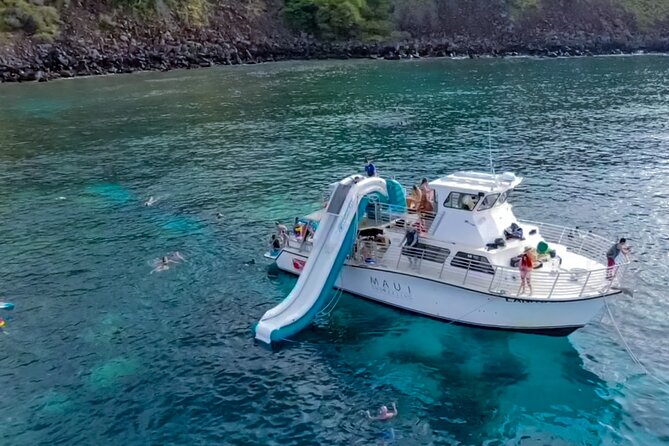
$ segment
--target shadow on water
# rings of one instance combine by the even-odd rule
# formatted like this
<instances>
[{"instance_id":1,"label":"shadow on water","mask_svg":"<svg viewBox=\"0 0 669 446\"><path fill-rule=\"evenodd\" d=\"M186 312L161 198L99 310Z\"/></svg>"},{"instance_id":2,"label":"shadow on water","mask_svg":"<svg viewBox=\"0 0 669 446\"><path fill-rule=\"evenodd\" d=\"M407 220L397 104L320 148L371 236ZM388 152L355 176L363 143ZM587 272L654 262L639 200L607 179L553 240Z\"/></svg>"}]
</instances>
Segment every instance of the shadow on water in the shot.
<instances>
[{"instance_id":1,"label":"shadow on water","mask_svg":"<svg viewBox=\"0 0 669 446\"><path fill-rule=\"evenodd\" d=\"M590 425L601 419L614 428L622 420L614 414L621 409L610 399L606 383L583 367L583 362L567 337L540 336L454 325L394 309L345 294L331 314L280 347L288 350L308 348L317 351L344 387L367 387L367 398L357 401L361 408L397 401L401 404L402 418L416 424L397 427L399 431L419 442L428 441L416 432L415 425L429 426L428 430L439 438L468 439L475 445L498 437L503 445L512 437L520 444L554 442L595 444L601 429L572 431L568 427L574 422ZM294 276L271 269L273 283L287 294L297 280ZM525 432L525 422L528 427L539 419L540 430Z\"/></svg>"}]
</instances>

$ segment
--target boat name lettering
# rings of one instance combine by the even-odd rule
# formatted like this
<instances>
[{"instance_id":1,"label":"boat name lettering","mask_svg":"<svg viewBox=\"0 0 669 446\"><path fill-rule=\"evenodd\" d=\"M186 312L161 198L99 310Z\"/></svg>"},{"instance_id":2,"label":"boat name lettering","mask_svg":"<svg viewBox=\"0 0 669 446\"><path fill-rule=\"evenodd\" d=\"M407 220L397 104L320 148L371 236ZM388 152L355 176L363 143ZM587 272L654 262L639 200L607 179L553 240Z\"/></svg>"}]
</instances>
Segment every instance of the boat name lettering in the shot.
<instances>
[{"instance_id":1,"label":"boat name lettering","mask_svg":"<svg viewBox=\"0 0 669 446\"><path fill-rule=\"evenodd\" d=\"M522 299L508 298L509 297L505 298L506 302L519 303L549 303L545 301L535 300L528 300Z\"/></svg>"},{"instance_id":2,"label":"boat name lettering","mask_svg":"<svg viewBox=\"0 0 669 446\"><path fill-rule=\"evenodd\" d=\"M370 276L370 282L371 286L374 290L378 291L397 297L409 298L412 297L411 286L400 282L393 281L389 281L384 279L379 279L373 276Z\"/></svg>"}]
</instances>

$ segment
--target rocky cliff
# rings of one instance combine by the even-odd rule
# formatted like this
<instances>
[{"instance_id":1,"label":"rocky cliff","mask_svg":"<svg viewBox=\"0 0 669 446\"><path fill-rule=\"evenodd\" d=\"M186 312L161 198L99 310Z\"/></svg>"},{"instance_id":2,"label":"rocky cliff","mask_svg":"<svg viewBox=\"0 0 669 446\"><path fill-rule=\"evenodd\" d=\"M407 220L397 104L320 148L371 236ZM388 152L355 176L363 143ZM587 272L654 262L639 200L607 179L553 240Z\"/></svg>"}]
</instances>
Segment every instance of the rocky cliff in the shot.
<instances>
[{"instance_id":1,"label":"rocky cliff","mask_svg":"<svg viewBox=\"0 0 669 446\"><path fill-rule=\"evenodd\" d=\"M478 55L487 54L498 56L521 54L553 56L642 51L669 51L669 0L374 0L135 0L98 1L84 0L0 0L0 82L46 80L72 76L201 67L216 64L238 64L290 59L374 57L393 59L413 57Z\"/></svg>"}]
</instances>

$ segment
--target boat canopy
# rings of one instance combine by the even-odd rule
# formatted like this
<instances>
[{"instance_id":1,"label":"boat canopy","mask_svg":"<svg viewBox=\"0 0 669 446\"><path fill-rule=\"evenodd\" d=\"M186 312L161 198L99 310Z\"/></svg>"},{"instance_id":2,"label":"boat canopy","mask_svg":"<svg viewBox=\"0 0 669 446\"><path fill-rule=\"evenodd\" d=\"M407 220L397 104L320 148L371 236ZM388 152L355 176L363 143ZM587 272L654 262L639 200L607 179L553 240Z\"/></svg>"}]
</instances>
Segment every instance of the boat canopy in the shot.
<instances>
[{"instance_id":1,"label":"boat canopy","mask_svg":"<svg viewBox=\"0 0 669 446\"><path fill-rule=\"evenodd\" d=\"M501 193L509 189L514 188L522 182L522 177L517 177L514 173L506 172L501 174L461 171L446 176L430 182L431 187L440 189L444 188L452 190L475 193Z\"/></svg>"}]
</instances>

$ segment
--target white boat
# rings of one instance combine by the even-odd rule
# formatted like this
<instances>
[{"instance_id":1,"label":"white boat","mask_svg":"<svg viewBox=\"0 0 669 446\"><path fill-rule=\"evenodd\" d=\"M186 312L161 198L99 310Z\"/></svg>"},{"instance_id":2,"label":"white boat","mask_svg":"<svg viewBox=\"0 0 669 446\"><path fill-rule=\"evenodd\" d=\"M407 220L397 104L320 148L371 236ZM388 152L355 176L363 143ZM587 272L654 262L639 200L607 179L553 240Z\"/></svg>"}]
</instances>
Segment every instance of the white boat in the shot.
<instances>
[{"instance_id":1,"label":"white boat","mask_svg":"<svg viewBox=\"0 0 669 446\"><path fill-rule=\"evenodd\" d=\"M430 182L434 212L417 212L407 209L404 193L397 194L398 183L376 177L351 176L336 184L326 207L302 219L318 227L312 240L304 240L300 232L287 235L282 248L269 255L281 270L301 276L291 294L280 304L266 313L256 327L256 338L268 343L288 337L305 327L325 308L334 305L332 287L366 299L443 320L482 327L555 335L566 335L585 325L597 315L607 297L621 293L620 280L628 263L625 258L617 259L616 267L606 267L606 252L615 243L589 231L552 224L517 220L508 197L523 179L511 173L498 174L458 172ZM528 247L539 251L539 264L530 274L531 289L522 294L518 259ZM419 225L419 244L413 247L402 246L407 229Z\"/></svg>"}]
</instances>

